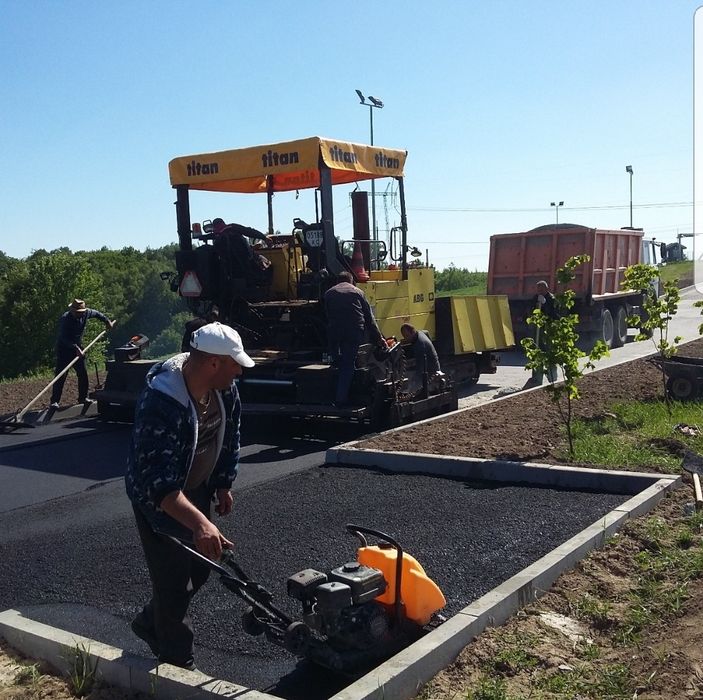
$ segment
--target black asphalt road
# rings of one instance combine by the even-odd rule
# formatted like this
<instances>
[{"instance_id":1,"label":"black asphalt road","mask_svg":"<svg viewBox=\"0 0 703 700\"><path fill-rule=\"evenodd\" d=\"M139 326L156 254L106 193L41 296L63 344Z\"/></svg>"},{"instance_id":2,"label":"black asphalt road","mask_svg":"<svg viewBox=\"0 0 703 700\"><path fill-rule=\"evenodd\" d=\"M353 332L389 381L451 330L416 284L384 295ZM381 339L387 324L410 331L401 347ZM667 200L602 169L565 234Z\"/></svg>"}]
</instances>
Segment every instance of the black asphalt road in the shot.
<instances>
[{"instance_id":1,"label":"black asphalt road","mask_svg":"<svg viewBox=\"0 0 703 700\"><path fill-rule=\"evenodd\" d=\"M268 428L268 441L257 438L244 449L241 479L237 479L234 516L219 522L224 532L236 543L239 562L248 572L272 590L281 606L295 614L295 602L285 599L285 580L290 574L307 567L328 570L354 558L356 540L344 533L344 523L355 522L393 534L439 584L448 598L447 614L453 614L621 503L626 497L507 486L496 487L425 476L392 475L350 468L318 466L331 437L295 438L300 425L283 435ZM0 452L1 493L22 473L35 486L53 478L83 478L91 488L0 513L0 610L12 607L27 610L34 618L147 656L149 650L129 633L129 621L148 596L148 579L132 518L117 472L126 448L126 431L37 446L33 459L16 452ZM204 672L289 698L324 698L347 683L302 664L262 639L245 636L238 621L245 606L213 577L191 607L197 636L197 663ZM79 463L86 472L79 477L66 472Z\"/></svg>"}]
</instances>

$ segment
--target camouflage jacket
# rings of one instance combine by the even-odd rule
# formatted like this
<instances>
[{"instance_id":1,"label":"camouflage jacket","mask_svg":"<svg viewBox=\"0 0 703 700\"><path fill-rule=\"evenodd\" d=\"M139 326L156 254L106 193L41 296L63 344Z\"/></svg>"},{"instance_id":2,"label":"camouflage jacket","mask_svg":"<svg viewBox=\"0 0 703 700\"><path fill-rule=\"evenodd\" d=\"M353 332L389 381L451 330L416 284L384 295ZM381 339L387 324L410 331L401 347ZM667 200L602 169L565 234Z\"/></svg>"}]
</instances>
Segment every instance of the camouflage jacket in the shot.
<instances>
[{"instance_id":1,"label":"camouflage jacket","mask_svg":"<svg viewBox=\"0 0 703 700\"><path fill-rule=\"evenodd\" d=\"M157 364L147 374L146 386L137 403L125 479L127 495L153 526L165 526L173 522L160 508L161 500L169 493L183 489L193 458L198 436L197 414L189 395L182 373L182 366L188 354L181 354ZM237 474L239 456L241 403L235 384L228 390L216 392L223 418L217 438L217 462L208 482L209 489L230 488Z\"/></svg>"}]
</instances>

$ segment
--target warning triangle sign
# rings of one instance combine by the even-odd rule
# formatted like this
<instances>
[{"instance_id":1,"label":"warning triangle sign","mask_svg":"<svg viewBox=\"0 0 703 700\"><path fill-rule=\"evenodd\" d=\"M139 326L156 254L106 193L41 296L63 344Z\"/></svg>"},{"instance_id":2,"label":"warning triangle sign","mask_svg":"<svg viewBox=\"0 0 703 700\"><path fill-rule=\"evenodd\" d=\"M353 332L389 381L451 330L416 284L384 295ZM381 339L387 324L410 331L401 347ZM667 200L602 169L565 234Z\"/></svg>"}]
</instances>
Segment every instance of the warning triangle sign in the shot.
<instances>
[{"instance_id":1,"label":"warning triangle sign","mask_svg":"<svg viewBox=\"0 0 703 700\"><path fill-rule=\"evenodd\" d=\"M199 297L202 291L202 287L195 272L191 270L185 272L180 284L179 289L181 296L188 297Z\"/></svg>"}]
</instances>

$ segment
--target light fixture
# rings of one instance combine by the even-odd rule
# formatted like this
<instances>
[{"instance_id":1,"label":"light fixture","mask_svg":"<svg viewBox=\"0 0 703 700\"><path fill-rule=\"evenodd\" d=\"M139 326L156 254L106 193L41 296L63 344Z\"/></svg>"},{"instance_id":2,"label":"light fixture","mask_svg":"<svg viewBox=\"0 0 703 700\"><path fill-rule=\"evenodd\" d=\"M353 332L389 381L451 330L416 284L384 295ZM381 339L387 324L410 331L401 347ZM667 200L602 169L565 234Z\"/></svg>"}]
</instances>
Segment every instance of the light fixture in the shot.
<instances>
[{"instance_id":1,"label":"light fixture","mask_svg":"<svg viewBox=\"0 0 703 700\"><path fill-rule=\"evenodd\" d=\"M370 145L374 146L373 115L373 109L376 108L380 109L384 107L383 100L370 95L366 98L361 90L357 89L355 91L359 98L362 105L369 107L370 129ZM376 223L375 198L375 181L371 178L371 194L372 216L372 238L374 241L378 240L378 233Z\"/></svg>"}]
</instances>

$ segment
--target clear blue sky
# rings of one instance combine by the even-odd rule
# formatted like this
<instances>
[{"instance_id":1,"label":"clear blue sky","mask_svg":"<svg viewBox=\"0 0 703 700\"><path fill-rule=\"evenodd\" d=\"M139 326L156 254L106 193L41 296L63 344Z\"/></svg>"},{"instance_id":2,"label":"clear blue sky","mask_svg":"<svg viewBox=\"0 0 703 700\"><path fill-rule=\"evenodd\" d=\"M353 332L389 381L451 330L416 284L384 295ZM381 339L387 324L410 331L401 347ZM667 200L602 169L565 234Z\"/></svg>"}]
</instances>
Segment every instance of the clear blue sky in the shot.
<instances>
[{"instance_id":1,"label":"clear blue sky","mask_svg":"<svg viewBox=\"0 0 703 700\"><path fill-rule=\"evenodd\" d=\"M0 251L21 258L40 248L157 247L176 240L174 198L166 170L169 159L178 156L320 135L357 142L369 141L369 112L357 100L355 88L383 99L385 107L374 112L375 143L409 151L405 170L410 242L425 250L436 265L486 269L490 234L524 230L556 220L549 202L563 200L559 221L614 228L629 225L629 164L633 165L634 224L667 243L693 226L693 14L699 2L684 0L518 0L313 2L166 1L0 0L1 117L0 144ZM218 216L259 228L267 226L265 196L193 194L191 208L194 221ZM297 201L292 194L276 196L275 227L288 233L294 216L314 219L313 194L303 191ZM337 232L351 238L348 192L335 192ZM377 196L379 230L399 220L390 197Z\"/></svg>"}]
</instances>

